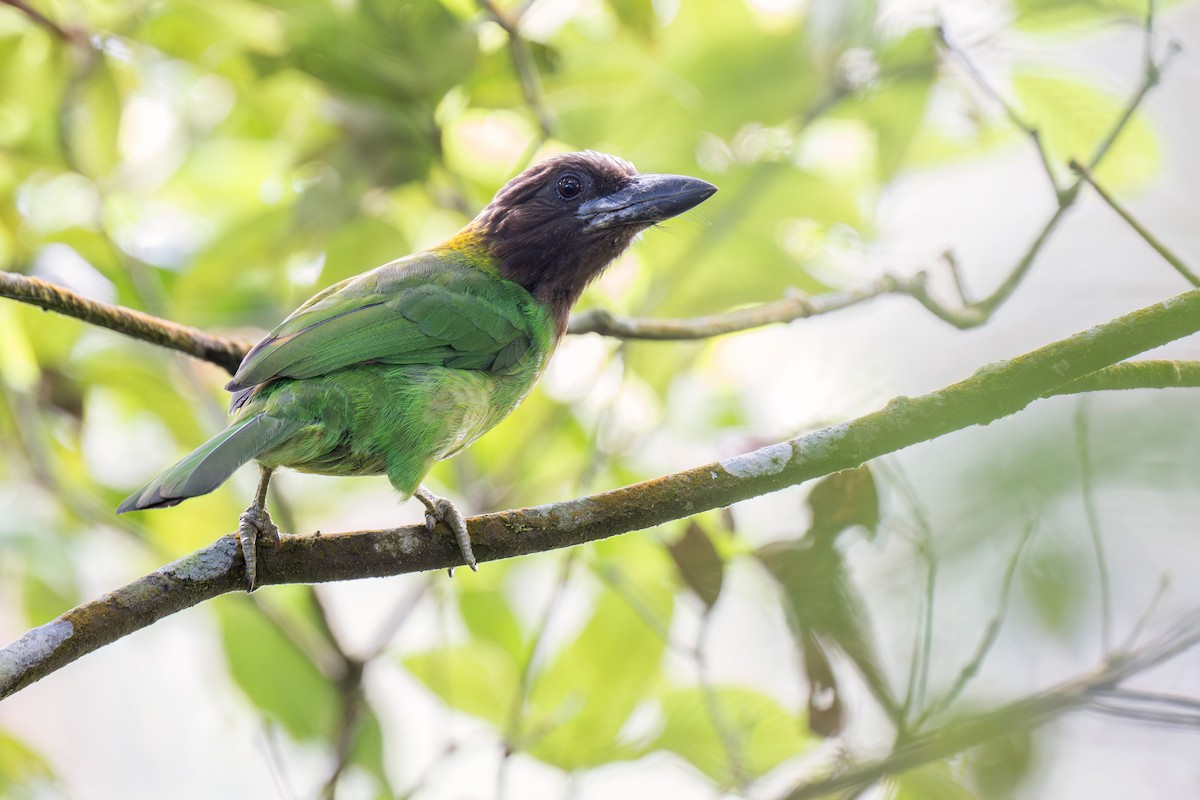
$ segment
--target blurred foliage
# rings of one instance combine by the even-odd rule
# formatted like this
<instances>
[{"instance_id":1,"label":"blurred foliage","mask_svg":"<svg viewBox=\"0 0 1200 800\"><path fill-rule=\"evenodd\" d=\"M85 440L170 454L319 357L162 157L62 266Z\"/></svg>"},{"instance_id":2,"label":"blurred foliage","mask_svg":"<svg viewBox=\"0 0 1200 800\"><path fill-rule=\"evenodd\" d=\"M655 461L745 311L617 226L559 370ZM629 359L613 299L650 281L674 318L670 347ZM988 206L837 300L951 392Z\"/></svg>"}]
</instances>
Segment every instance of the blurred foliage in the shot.
<instances>
[{"instance_id":1,"label":"blurred foliage","mask_svg":"<svg viewBox=\"0 0 1200 800\"><path fill-rule=\"evenodd\" d=\"M893 14L883 24L875 2L504 2L498 10L520 26L551 131L542 135L500 24L469 0L179 0L71 3L31 1L87 42L70 45L10 6L0 6L0 267L67 284L79 292L212 330L252 333L270 326L319 288L450 236L521 167L545 153L586 147L618 153L648 170L700 175L723 190L698 212L649 235L584 298L620 313L691 316L857 281L851 267L875 239L875 208L892 181L907 173L1024 144L978 91L964 94L926 15ZM740 792L818 744L804 700L684 674L671 659L700 660L701 644L681 640L728 604L742 556L767 540L714 513L655 533L586 547L542 608L529 598L555 580L506 562L447 584L443 637L395 645L393 661L448 710L481 721L506 754L521 752L570 774L666 752L714 786ZM43 622L80 599L88 542L100 529L131 544L138 571L190 550L231 527L248 494L239 481L174 511L117 519L110 512L123 496L224 423L221 371L30 308L0 302L0 499L0 575L31 624ZM715 441L753 442L789 431L753 429L755 398L723 383L712 343L622 344L594 339L569 341L546 385L496 431L433 476L474 509L545 502L646 477L661 468L645 454L668 444L716 457ZM369 795L393 796L403 749L351 672L331 670L318 653L342 647L300 592L271 589L268 610L239 596L211 604L230 680L272 727L368 775ZM846 564L844 529L888 530L873 472L861 470L827 478L801 507L776 555L804 560L812 579L778 575L800 649L815 636L875 669L870 630ZM1007 80L1000 86L1058 159L1089 158L1124 109L1123 87L1046 66L1020 45L1005 52ZM1040 508L1079 488L1075 468L1049 469L1071 453L1034 431L1001 475L968 465L950 481L986 529L1036 473ZM1031 764L1030 741L1012 739L979 754L964 777L941 762L907 772L890 783L893 798L953 798L1004 794L1016 784L1006 770ZM1049 544L1035 548L1019 574L1029 608L1056 635L1071 627L1088 603L1079 551ZM1142 0L1014 0L1005 32L1083 36L1099 24L1140 19ZM1137 113L1098 173L1112 187L1126 191L1151 181L1162 160L1153 128ZM329 479L288 498L298 520L350 510L386 488ZM29 747L0 731L0 795L23 798L54 773ZM1124 424L1109 424L1110 440L1137 447ZM563 555L527 559L552 573ZM837 692L827 660L822 679Z\"/></svg>"}]
</instances>

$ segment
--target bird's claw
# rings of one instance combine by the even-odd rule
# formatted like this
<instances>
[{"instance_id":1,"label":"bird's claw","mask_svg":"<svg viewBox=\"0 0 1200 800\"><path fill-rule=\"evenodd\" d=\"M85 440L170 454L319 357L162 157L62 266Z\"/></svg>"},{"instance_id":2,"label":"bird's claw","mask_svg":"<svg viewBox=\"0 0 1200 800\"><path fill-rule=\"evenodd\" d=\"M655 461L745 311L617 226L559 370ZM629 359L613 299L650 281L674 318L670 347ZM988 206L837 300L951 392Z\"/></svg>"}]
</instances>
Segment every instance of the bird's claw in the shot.
<instances>
[{"instance_id":1,"label":"bird's claw","mask_svg":"<svg viewBox=\"0 0 1200 800\"><path fill-rule=\"evenodd\" d=\"M478 568L472 547L464 516L449 499L435 495L423 487L419 487L414 496L425 505L425 521L428 530L432 535L439 521L445 523L453 532L464 561L471 570L477 572Z\"/></svg>"},{"instance_id":2,"label":"bird's claw","mask_svg":"<svg viewBox=\"0 0 1200 800\"><path fill-rule=\"evenodd\" d=\"M279 541L279 529L273 522L265 509L258 506L250 506L239 518L238 534L245 565L247 591L252 592L256 588L257 570L257 549L259 537L265 538L273 544Z\"/></svg>"}]
</instances>

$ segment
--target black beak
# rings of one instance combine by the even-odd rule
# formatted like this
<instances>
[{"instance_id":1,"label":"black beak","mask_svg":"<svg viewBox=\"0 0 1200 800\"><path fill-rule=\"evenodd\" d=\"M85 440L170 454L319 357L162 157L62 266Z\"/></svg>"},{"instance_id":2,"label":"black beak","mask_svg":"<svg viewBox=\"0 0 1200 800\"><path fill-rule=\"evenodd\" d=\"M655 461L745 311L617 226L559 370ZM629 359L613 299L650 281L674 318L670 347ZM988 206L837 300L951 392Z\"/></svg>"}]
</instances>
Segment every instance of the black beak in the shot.
<instances>
[{"instance_id":1,"label":"black beak","mask_svg":"<svg viewBox=\"0 0 1200 800\"><path fill-rule=\"evenodd\" d=\"M584 202L579 207L576 216L587 221L586 230L596 230L628 225L648 225L663 221L693 208L716 192L717 187L703 180L685 176L657 174L642 174L634 177L626 186L611 194Z\"/></svg>"}]
</instances>

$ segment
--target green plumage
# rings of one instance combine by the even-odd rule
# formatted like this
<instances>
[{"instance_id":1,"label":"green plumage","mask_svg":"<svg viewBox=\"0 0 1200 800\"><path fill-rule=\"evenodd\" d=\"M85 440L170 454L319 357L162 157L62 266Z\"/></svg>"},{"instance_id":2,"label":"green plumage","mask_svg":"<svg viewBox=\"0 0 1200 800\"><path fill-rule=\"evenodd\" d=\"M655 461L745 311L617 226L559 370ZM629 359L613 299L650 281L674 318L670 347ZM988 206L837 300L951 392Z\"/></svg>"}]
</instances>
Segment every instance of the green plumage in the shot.
<instances>
[{"instance_id":1,"label":"green plumage","mask_svg":"<svg viewBox=\"0 0 1200 800\"><path fill-rule=\"evenodd\" d=\"M473 221L442 247L404 258L325 289L300 307L250 350L226 388L232 392L232 425L122 503L119 512L167 506L214 489L242 464L255 459L262 466L256 498L239 519L238 532L249 590L257 585L257 540L279 536L264 506L270 478L276 466L338 476L384 474L405 498L415 495L425 505L427 526L444 523L454 534L464 564L477 568L464 515L453 504L419 485L434 463L460 451L510 413L536 384L567 325L570 309L590 283L645 229L693 207L717 190L710 183L686 176L638 174L630 163L597 152L562 154L533 165L505 185Z\"/></svg>"},{"instance_id":2,"label":"green plumage","mask_svg":"<svg viewBox=\"0 0 1200 800\"><path fill-rule=\"evenodd\" d=\"M387 474L392 486L408 498L434 463L462 449L510 413L535 384L547 364L557 339L549 311L522 286L502 278L480 249L446 247L404 258L326 289L304 304L250 351L230 383L235 415L232 425L124 502L118 511L166 506L213 490L239 466L254 459L270 467L285 466L302 471L332 475Z\"/></svg>"}]
</instances>

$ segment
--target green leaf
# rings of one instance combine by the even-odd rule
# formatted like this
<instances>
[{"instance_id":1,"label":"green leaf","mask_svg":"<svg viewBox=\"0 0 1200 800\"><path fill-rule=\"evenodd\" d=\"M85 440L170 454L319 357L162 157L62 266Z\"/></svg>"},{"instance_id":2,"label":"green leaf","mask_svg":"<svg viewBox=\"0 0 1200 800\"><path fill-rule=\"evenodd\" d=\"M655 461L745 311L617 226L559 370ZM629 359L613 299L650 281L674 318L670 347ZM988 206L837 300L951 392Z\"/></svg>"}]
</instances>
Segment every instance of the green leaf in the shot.
<instances>
[{"instance_id":1,"label":"green leaf","mask_svg":"<svg viewBox=\"0 0 1200 800\"><path fill-rule=\"evenodd\" d=\"M376 714L368 707L358 718L353 736L350 755L353 763L361 767L375 777L384 791L379 793L382 797L390 797L394 796L387 774L383 732Z\"/></svg>"},{"instance_id":2,"label":"green leaf","mask_svg":"<svg viewBox=\"0 0 1200 800\"><path fill-rule=\"evenodd\" d=\"M123 257L105 233L75 226L49 232L43 239L43 243L60 243L68 246L117 287L118 301L137 308L139 300L135 292L129 269L123 261Z\"/></svg>"},{"instance_id":3,"label":"green leaf","mask_svg":"<svg viewBox=\"0 0 1200 800\"><path fill-rule=\"evenodd\" d=\"M1028 776L1036 759L1034 732L1029 730L1016 730L1009 734L990 739L970 753L968 764L975 785L979 787L981 796L985 798L1009 798L1018 794L1017 790Z\"/></svg>"},{"instance_id":4,"label":"green leaf","mask_svg":"<svg viewBox=\"0 0 1200 800\"><path fill-rule=\"evenodd\" d=\"M577 638L565 648L535 680L522 730L531 738L526 750L541 760L567 770L582 769L638 755L638 749L618 736L636 706L653 691L658 679L665 641L648 626L631 604L611 590L601 591L593 614ZM670 607L670 590L660 590L658 600Z\"/></svg>"},{"instance_id":5,"label":"green leaf","mask_svg":"<svg viewBox=\"0 0 1200 800\"><path fill-rule=\"evenodd\" d=\"M1012 78L1025 120L1037 129L1047 150L1064 164L1073 157L1087 164L1125 110L1127 102L1080 82L1031 72L1019 72ZM1145 185L1159 171L1160 155L1157 138L1141 114L1135 112L1095 172L1098 179L1110 190L1127 190Z\"/></svg>"},{"instance_id":6,"label":"green leaf","mask_svg":"<svg viewBox=\"0 0 1200 800\"><path fill-rule=\"evenodd\" d=\"M518 689L518 666L507 652L491 642L478 640L466 645L443 648L406 656L402 662L409 672L450 707L483 719L502 731L507 728Z\"/></svg>"},{"instance_id":7,"label":"green leaf","mask_svg":"<svg viewBox=\"0 0 1200 800\"><path fill-rule=\"evenodd\" d=\"M22 798L47 797L52 796L33 790L36 785L49 782L55 775L49 765L37 752L20 740L4 731L0 731L0 795L15 800Z\"/></svg>"},{"instance_id":8,"label":"green leaf","mask_svg":"<svg viewBox=\"0 0 1200 800\"><path fill-rule=\"evenodd\" d=\"M382 265L402 256L411 251L409 244L396 228L378 219L361 218L356 221L342 226L329 239L325 268L322 273L320 281L321 285L328 285Z\"/></svg>"},{"instance_id":9,"label":"green leaf","mask_svg":"<svg viewBox=\"0 0 1200 800\"><path fill-rule=\"evenodd\" d=\"M86 176L99 179L109 175L117 165L119 160L117 141L122 105L121 95L109 66L108 57L100 56L95 64L71 94L72 102L65 107L63 121L65 143L72 158L72 167Z\"/></svg>"},{"instance_id":10,"label":"green leaf","mask_svg":"<svg viewBox=\"0 0 1200 800\"><path fill-rule=\"evenodd\" d=\"M1055 544L1045 544L1026 557L1020 567L1025 596L1043 624L1050 631L1062 635L1073 629L1086 607L1086 585L1081 563L1082 553L1069 551Z\"/></svg>"},{"instance_id":11,"label":"green leaf","mask_svg":"<svg viewBox=\"0 0 1200 800\"><path fill-rule=\"evenodd\" d=\"M847 528L857 525L863 526L873 538L877 530L880 515L878 494L872 472L867 465L836 473L819 481L810 492L807 502L812 516L810 531L812 535L826 537L835 536Z\"/></svg>"},{"instance_id":12,"label":"green leaf","mask_svg":"<svg viewBox=\"0 0 1200 800\"><path fill-rule=\"evenodd\" d=\"M934 762L909 771L888 781L888 800L974 800L974 795L964 787L954 776L949 765L944 762Z\"/></svg>"},{"instance_id":13,"label":"green leaf","mask_svg":"<svg viewBox=\"0 0 1200 800\"><path fill-rule=\"evenodd\" d=\"M333 684L321 674L308 656L304 653L258 610L248 597L225 596L214 602L221 638L232 678L255 706L284 727L292 737L300 741L329 738L333 734L339 706L337 691Z\"/></svg>"},{"instance_id":14,"label":"green leaf","mask_svg":"<svg viewBox=\"0 0 1200 800\"><path fill-rule=\"evenodd\" d=\"M526 658L526 646L516 616L500 585L477 589L475 584L480 582L473 581L468 588L460 589L457 596L460 610L464 623L475 638L495 644L508 653L515 663L520 663ZM500 572L499 568L488 572Z\"/></svg>"},{"instance_id":15,"label":"green leaf","mask_svg":"<svg viewBox=\"0 0 1200 800\"><path fill-rule=\"evenodd\" d=\"M179 2L157 4L147 9L137 40L152 46L173 57L192 62L238 83L249 82L255 74L247 54L274 55L281 53L284 47L284 17L265 4L240 0L207 0L203 3Z\"/></svg>"},{"instance_id":16,"label":"green leaf","mask_svg":"<svg viewBox=\"0 0 1200 800\"><path fill-rule=\"evenodd\" d=\"M916 29L879 52L880 86L869 92L862 92L838 104L830 116L859 120L874 130L876 142L876 165L880 181L887 181L906 163L912 144L925 119L925 112L936 77L937 53L934 36L930 29Z\"/></svg>"},{"instance_id":17,"label":"green leaf","mask_svg":"<svg viewBox=\"0 0 1200 800\"><path fill-rule=\"evenodd\" d=\"M686 585L711 609L719 598L724 576L724 564L710 538L697 523L691 522L683 534L669 546L669 550Z\"/></svg>"},{"instance_id":18,"label":"green leaf","mask_svg":"<svg viewBox=\"0 0 1200 800\"><path fill-rule=\"evenodd\" d=\"M270 182L285 183L292 156L291 146L287 143L246 139L223 138L206 140L193 147L186 162L166 190L179 198L182 207L198 204L220 210L225 219L236 219L248 212L256 211L264 206L264 187Z\"/></svg>"},{"instance_id":19,"label":"green leaf","mask_svg":"<svg viewBox=\"0 0 1200 800\"><path fill-rule=\"evenodd\" d=\"M74 570L59 551L59 563L51 575L45 575L45 566L40 561L29 565L24 576L22 597L27 620L33 625L38 625L52 619L78 604L82 600ZM41 558L48 555L49 547L39 547L37 557Z\"/></svg>"},{"instance_id":20,"label":"green leaf","mask_svg":"<svg viewBox=\"0 0 1200 800\"><path fill-rule=\"evenodd\" d=\"M739 687L713 687L710 694L702 687L673 690L663 697L664 729L647 748L671 751L682 757L722 787L735 786L735 770L750 780L757 779L788 759L802 753L820 741L807 734L804 721L783 709L774 699L755 691ZM714 711L721 723L714 723Z\"/></svg>"},{"instance_id":21,"label":"green leaf","mask_svg":"<svg viewBox=\"0 0 1200 800\"><path fill-rule=\"evenodd\" d=\"M1147 0L1014 0L1017 27L1036 33L1057 33L1073 27L1094 26L1117 19L1144 19L1148 6ZM1158 0L1157 5L1159 10L1174 4L1179 0Z\"/></svg>"},{"instance_id":22,"label":"green leaf","mask_svg":"<svg viewBox=\"0 0 1200 800\"><path fill-rule=\"evenodd\" d=\"M793 258L786 248L787 223L797 220L815 221L821 229L845 224L855 228L866 228L857 187L844 185L782 163L767 163L726 173L720 180L722 191L735 200L728 213L736 216L736 227L730 227L731 220L715 220L713 226L696 232L684 251L673 237L649 237L639 245L639 256L654 267L661 302L643 312L663 316L686 316L727 310L742 304L776 299L792 288L818 293L826 287L809 274L806 262ZM741 269L731 269L729 265L746 265Z\"/></svg>"},{"instance_id":23,"label":"green leaf","mask_svg":"<svg viewBox=\"0 0 1200 800\"><path fill-rule=\"evenodd\" d=\"M685 98L704 119L704 128L723 136L731 136L749 121L773 126L800 115L822 89L810 56L802 45L797 22L766 27L746 3L684 3L664 33L664 44L673 70L695 90L696 98ZM706 42L703 48L694 46L699 40Z\"/></svg>"},{"instance_id":24,"label":"green leaf","mask_svg":"<svg viewBox=\"0 0 1200 800\"><path fill-rule=\"evenodd\" d=\"M37 26L27 26L16 34L0 37L0 96L4 100L0 118L0 148L32 160L35 165L57 171L61 169L61 142L59 138L59 103L64 90L69 52L46 30Z\"/></svg>"},{"instance_id":25,"label":"green leaf","mask_svg":"<svg viewBox=\"0 0 1200 800\"><path fill-rule=\"evenodd\" d=\"M607 0L606 4L610 8L622 27L640 39L647 40L653 39L657 26L657 19L652 0Z\"/></svg>"}]
</instances>

